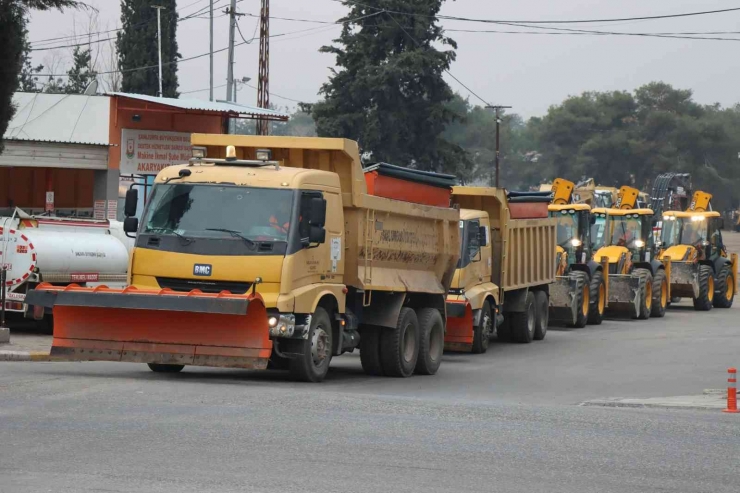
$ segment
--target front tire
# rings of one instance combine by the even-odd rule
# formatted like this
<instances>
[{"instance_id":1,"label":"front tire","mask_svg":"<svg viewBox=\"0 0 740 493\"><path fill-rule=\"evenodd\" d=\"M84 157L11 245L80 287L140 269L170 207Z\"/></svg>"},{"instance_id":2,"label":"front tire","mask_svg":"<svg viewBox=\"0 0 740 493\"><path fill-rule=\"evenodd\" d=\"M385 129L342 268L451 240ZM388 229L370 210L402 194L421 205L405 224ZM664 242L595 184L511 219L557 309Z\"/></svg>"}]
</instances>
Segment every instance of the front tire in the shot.
<instances>
[{"instance_id":1,"label":"front tire","mask_svg":"<svg viewBox=\"0 0 740 493\"><path fill-rule=\"evenodd\" d=\"M535 297L533 292L529 291L526 296L525 301L524 311L511 313L511 334L515 341L521 343L531 343L534 337L536 313Z\"/></svg>"},{"instance_id":2,"label":"front tire","mask_svg":"<svg viewBox=\"0 0 740 493\"><path fill-rule=\"evenodd\" d=\"M588 319L588 324L593 325L599 325L603 322L606 305L606 286L602 271L596 271L593 276L590 283L590 305Z\"/></svg>"},{"instance_id":3,"label":"front tire","mask_svg":"<svg viewBox=\"0 0 740 493\"><path fill-rule=\"evenodd\" d=\"M302 341L302 354L290 360L290 373L295 379L314 383L323 381L328 372L332 355L332 328L331 319L325 309L317 307L312 316L307 340Z\"/></svg>"},{"instance_id":4,"label":"front tire","mask_svg":"<svg viewBox=\"0 0 740 493\"><path fill-rule=\"evenodd\" d=\"M693 300L695 310L700 311L710 311L713 305L714 289L714 282L713 271L711 267L706 265L700 265L698 278L699 284L699 296Z\"/></svg>"},{"instance_id":5,"label":"front tire","mask_svg":"<svg viewBox=\"0 0 740 493\"><path fill-rule=\"evenodd\" d=\"M543 340L546 335L549 322L549 301L547 293L544 291L538 291L534 292L535 298L536 313L535 330L533 337L534 340Z\"/></svg>"},{"instance_id":6,"label":"front tire","mask_svg":"<svg viewBox=\"0 0 740 493\"><path fill-rule=\"evenodd\" d=\"M653 280L652 307L650 316L656 318L661 318L665 316L667 305L668 307L668 281L665 270L659 269Z\"/></svg>"},{"instance_id":7,"label":"front tire","mask_svg":"<svg viewBox=\"0 0 740 493\"><path fill-rule=\"evenodd\" d=\"M420 333L420 341L418 358L415 367L415 373L425 375L432 375L436 374L441 364L444 347L444 322L438 310L431 308L421 308L417 314Z\"/></svg>"},{"instance_id":8,"label":"front tire","mask_svg":"<svg viewBox=\"0 0 740 493\"><path fill-rule=\"evenodd\" d=\"M184 369L184 365L165 364L147 363L150 370L156 373L178 373Z\"/></svg>"},{"instance_id":9,"label":"front tire","mask_svg":"<svg viewBox=\"0 0 740 493\"><path fill-rule=\"evenodd\" d=\"M419 347L419 322L413 309L404 306L400 312L396 329L383 329L380 338L380 359L385 375L393 377L408 377L412 375L418 359Z\"/></svg>"},{"instance_id":10,"label":"front tire","mask_svg":"<svg viewBox=\"0 0 740 493\"><path fill-rule=\"evenodd\" d=\"M577 328L581 328L585 327L588 321L588 316L590 308L590 287L587 273L577 271L570 274L576 278L576 313L575 322L569 325L572 327Z\"/></svg>"},{"instance_id":11,"label":"front tire","mask_svg":"<svg viewBox=\"0 0 740 493\"><path fill-rule=\"evenodd\" d=\"M472 353L477 354L485 353L488 349L493 328L492 310L488 301L484 301L481 312L480 324L474 327L473 343L472 348Z\"/></svg>"},{"instance_id":12,"label":"front tire","mask_svg":"<svg viewBox=\"0 0 740 493\"><path fill-rule=\"evenodd\" d=\"M713 306L717 308L730 308L733 304L735 293L735 280L730 266L728 265L722 268L715 282L715 293L713 302Z\"/></svg>"},{"instance_id":13,"label":"front tire","mask_svg":"<svg viewBox=\"0 0 740 493\"><path fill-rule=\"evenodd\" d=\"M640 295L636 318L642 320L649 320L652 309L653 297L653 277L649 270L645 269L636 269L633 274L634 275L640 278L639 287L640 285Z\"/></svg>"}]
</instances>

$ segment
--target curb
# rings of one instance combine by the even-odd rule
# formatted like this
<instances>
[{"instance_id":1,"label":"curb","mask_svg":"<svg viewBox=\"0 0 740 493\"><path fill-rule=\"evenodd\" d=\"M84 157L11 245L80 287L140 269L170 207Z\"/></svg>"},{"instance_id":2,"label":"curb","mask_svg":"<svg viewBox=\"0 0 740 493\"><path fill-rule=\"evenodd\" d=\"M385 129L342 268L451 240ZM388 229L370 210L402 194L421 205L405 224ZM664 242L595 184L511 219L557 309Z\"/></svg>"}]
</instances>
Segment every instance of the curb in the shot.
<instances>
[{"instance_id":1,"label":"curb","mask_svg":"<svg viewBox=\"0 0 740 493\"><path fill-rule=\"evenodd\" d=\"M577 405L581 407L594 407L617 408L627 408L638 409L642 408L684 410L707 411L722 411L724 407L715 405L687 404L659 403L620 402L620 401L597 400L593 401L586 401Z\"/></svg>"},{"instance_id":2,"label":"curb","mask_svg":"<svg viewBox=\"0 0 740 493\"><path fill-rule=\"evenodd\" d=\"M55 359L50 356L49 352L37 351L22 351L0 350L0 361L12 361L27 362L31 361L33 362L42 361L55 361Z\"/></svg>"}]
</instances>

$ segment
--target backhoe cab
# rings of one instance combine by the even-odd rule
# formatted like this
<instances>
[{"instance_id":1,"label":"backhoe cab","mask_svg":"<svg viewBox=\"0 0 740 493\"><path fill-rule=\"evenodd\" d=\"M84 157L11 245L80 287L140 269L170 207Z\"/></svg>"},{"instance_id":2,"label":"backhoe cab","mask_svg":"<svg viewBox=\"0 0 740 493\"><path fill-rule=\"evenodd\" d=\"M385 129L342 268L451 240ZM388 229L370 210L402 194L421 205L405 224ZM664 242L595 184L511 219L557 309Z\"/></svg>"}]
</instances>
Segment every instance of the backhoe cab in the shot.
<instances>
[{"instance_id":1,"label":"backhoe cab","mask_svg":"<svg viewBox=\"0 0 740 493\"><path fill-rule=\"evenodd\" d=\"M737 255L733 254L729 257L721 235L722 218L719 212L709 210L712 195L701 191L696 191L687 211L666 211L663 216L663 225L657 258L670 263L670 282L672 296L692 298L695 310L708 311L713 307L728 308L732 306L737 286Z\"/></svg>"},{"instance_id":2,"label":"backhoe cab","mask_svg":"<svg viewBox=\"0 0 740 493\"><path fill-rule=\"evenodd\" d=\"M614 208L598 208L593 210L594 219L591 230L593 256L594 260L606 258L608 263L608 307L611 311L631 314L632 318L645 319L664 316L670 294L665 267L659 260L651 259L653 210L649 209L635 209L640 192L632 187L623 186L620 191Z\"/></svg>"},{"instance_id":3,"label":"backhoe cab","mask_svg":"<svg viewBox=\"0 0 740 493\"><path fill-rule=\"evenodd\" d=\"M602 322L606 304L606 283L602 266L592 259L590 230L591 222L591 206L581 203L572 203L575 186L572 182L559 178L552 183L552 202L548 207L549 216L557 220L556 279L550 288L550 318L580 328L589 323L598 325Z\"/></svg>"}]
</instances>

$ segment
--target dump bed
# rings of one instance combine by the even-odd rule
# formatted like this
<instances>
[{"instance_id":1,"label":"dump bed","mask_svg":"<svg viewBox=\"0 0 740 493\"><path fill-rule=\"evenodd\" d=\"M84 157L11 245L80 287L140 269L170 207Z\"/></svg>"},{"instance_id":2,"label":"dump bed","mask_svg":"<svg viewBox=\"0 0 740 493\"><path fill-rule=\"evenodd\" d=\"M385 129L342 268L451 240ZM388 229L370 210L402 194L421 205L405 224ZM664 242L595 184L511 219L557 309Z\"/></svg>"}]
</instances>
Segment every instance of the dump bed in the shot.
<instances>
[{"instance_id":1,"label":"dump bed","mask_svg":"<svg viewBox=\"0 0 740 493\"><path fill-rule=\"evenodd\" d=\"M339 176L344 211L345 233L341 257L344 261L344 284L360 289L397 292L446 293L449 288L459 255L459 211L450 207L437 207L369 195L356 142L345 139L192 134L192 145L207 147L208 157L225 157L225 146L235 145L237 159L254 159L258 148L272 150L272 159L280 162L280 167L299 168L335 173ZM259 173L259 169L251 168L249 173ZM279 178L273 178L277 186L281 184Z\"/></svg>"},{"instance_id":2,"label":"dump bed","mask_svg":"<svg viewBox=\"0 0 740 493\"><path fill-rule=\"evenodd\" d=\"M512 219L505 190L485 187L468 187L458 186L453 188L452 203L462 209L482 210L489 214L492 237L492 282L505 291L509 291L529 287L552 283L555 279L556 219Z\"/></svg>"}]
</instances>

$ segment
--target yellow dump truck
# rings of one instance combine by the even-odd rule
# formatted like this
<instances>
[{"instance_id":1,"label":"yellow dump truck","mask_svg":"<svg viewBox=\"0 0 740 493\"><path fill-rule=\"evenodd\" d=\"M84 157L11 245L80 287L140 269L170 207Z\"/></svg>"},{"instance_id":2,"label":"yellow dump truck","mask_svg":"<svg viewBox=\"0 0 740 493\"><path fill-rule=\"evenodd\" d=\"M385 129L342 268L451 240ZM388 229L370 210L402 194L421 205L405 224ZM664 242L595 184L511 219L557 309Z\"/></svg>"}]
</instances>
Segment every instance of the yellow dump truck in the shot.
<instances>
[{"instance_id":1,"label":"yellow dump truck","mask_svg":"<svg viewBox=\"0 0 740 493\"><path fill-rule=\"evenodd\" d=\"M728 308L732 306L737 289L738 258L736 254L729 255L724 244L721 231L723 220L719 212L710 210L711 193L696 191L686 211L664 211L658 258L670 262L669 278L672 297L691 297L695 310L708 311L713 307Z\"/></svg>"},{"instance_id":2,"label":"yellow dump truck","mask_svg":"<svg viewBox=\"0 0 740 493\"><path fill-rule=\"evenodd\" d=\"M156 372L178 372L186 365L247 368L286 367L300 380L320 381L326 376L332 357L359 348L363 368L367 374L406 377L413 373L434 374L440 365L444 345L445 301L459 255L459 210L369 195L356 142L340 139L193 134L194 157L189 163L164 169L158 174L141 221L136 217L136 192L131 189L126 200L126 230L137 233L129 269L130 287L120 289L40 286L33 294L32 304L53 307L55 321L52 356L78 360L103 360L146 363Z\"/></svg>"},{"instance_id":3,"label":"yellow dump truck","mask_svg":"<svg viewBox=\"0 0 740 493\"><path fill-rule=\"evenodd\" d=\"M447 331L445 338L445 349L481 353L487 350L490 338L497 332L500 338L526 343L545 338L548 322L548 289L554 278L555 221L546 217L546 203L543 218L514 219L505 189L457 186L452 189L452 204L460 208L460 258L447 299Z\"/></svg>"},{"instance_id":4,"label":"yellow dump truck","mask_svg":"<svg viewBox=\"0 0 740 493\"><path fill-rule=\"evenodd\" d=\"M598 262L605 257L608 261L607 286L608 312L618 312L625 313L637 319L647 319L651 317L664 317L670 294L670 287L667 280L666 264L652 257L654 247L652 231L653 210L649 209L634 209L640 192L632 187L622 186L614 208L598 208L591 210L594 217L591 234L594 247L593 259Z\"/></svg>"}]
</instances>

